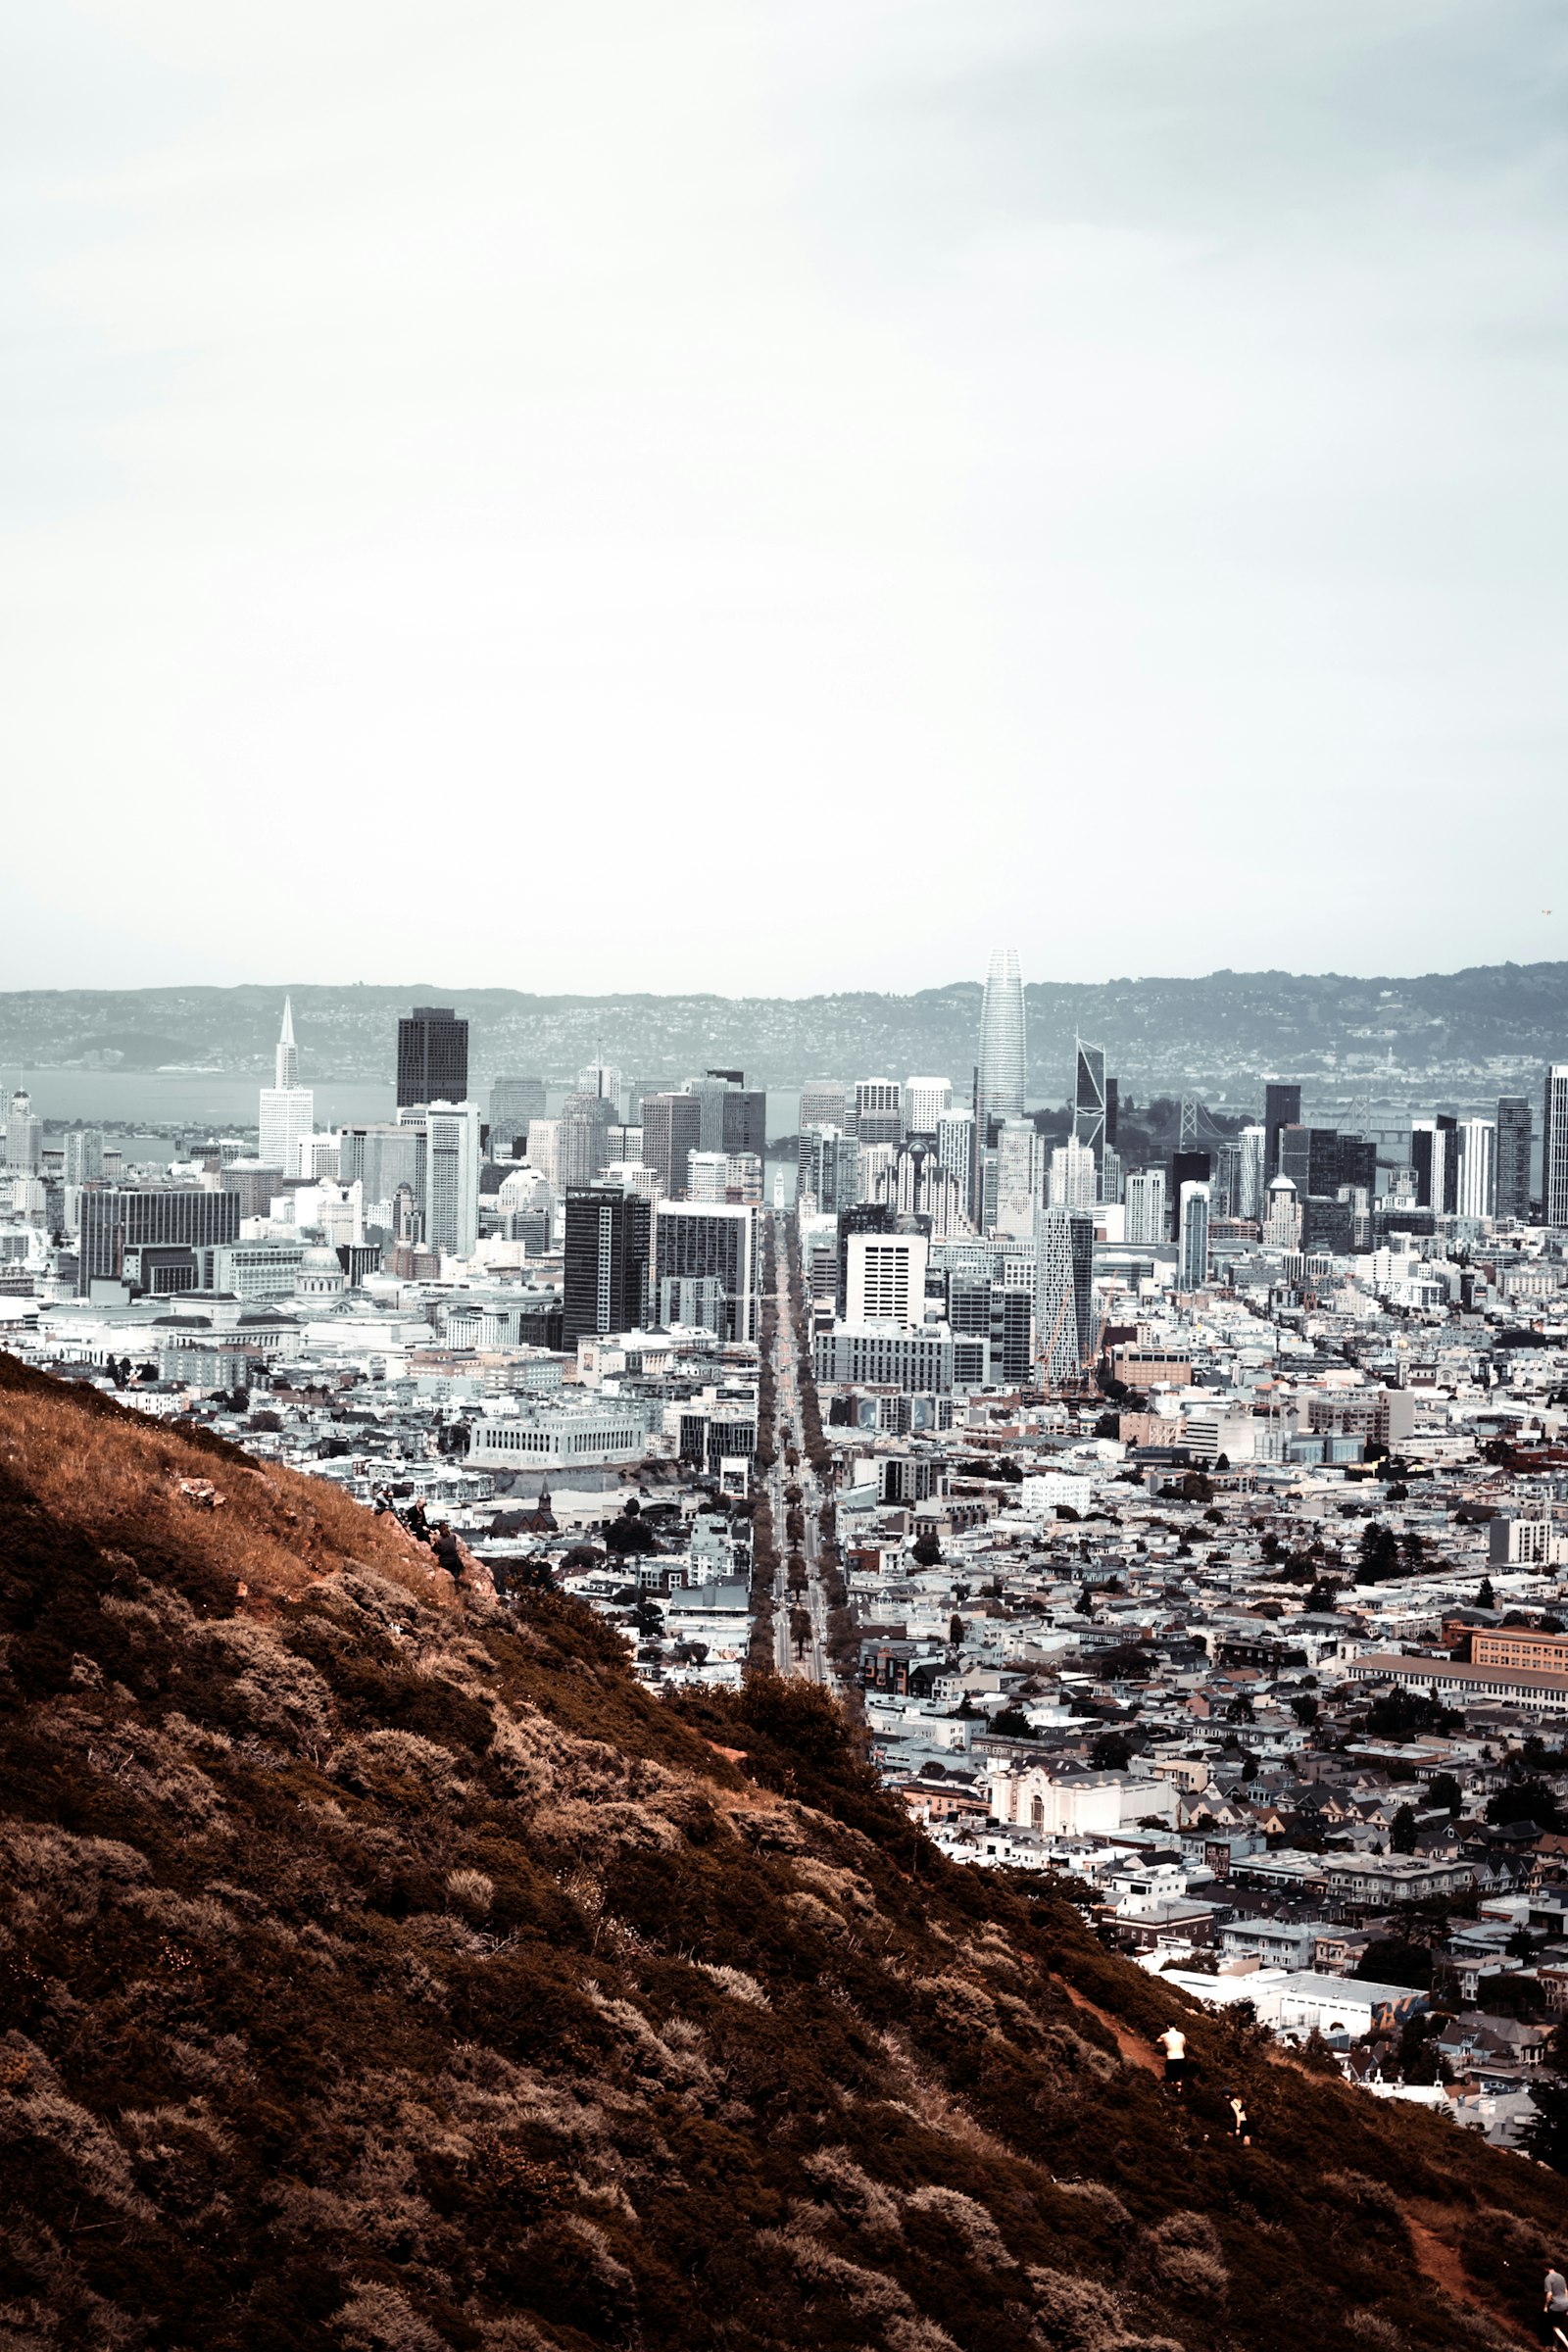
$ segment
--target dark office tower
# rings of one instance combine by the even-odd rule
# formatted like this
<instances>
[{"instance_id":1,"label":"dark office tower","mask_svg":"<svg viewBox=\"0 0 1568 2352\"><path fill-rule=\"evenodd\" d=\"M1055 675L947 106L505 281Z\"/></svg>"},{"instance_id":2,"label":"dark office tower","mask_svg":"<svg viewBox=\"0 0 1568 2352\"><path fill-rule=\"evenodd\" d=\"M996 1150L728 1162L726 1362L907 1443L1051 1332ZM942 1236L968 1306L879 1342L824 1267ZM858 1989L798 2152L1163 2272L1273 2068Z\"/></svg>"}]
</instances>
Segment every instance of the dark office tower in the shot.
<instances>
[{"instance_id":1,"label":"dark office tower","mask_svg":"<svg viewBox=\"0 0 1568 2352\"><path fill-rule=\"evenodd\" d=\"M467 1100L468 1023L450 1007L418 1006L399 1020L397 1054L397 1106L437 1102L460 1103Z\"/></svg>"},{"instance_id":2,"label":"dark office tower","mask_svg":"<svg viewBox=\"0 0 1568 2352\"><path fill-rule=\"evenodd\" d=\"M1291 1178L1300 1198L1315 1195L1332 1198L1343 1184L1375 1183L1375 1148L1331 1129L1319 1129L1296 1123L1281 1128L1278 1146L1278 1172ZM1347 1165L1358 1170L1369 1160L1374 1174L1344 1174Z\"/></svg>"},{"instance_id":3,"label":"dark office tower","mask_svg":"<svg viewBox=\"0 0 1568 2352\"><path fill-rule=\"evenodd\" d=\"M992 1385L1020 1386L1030 1383L1033 1377L1034 1302L1032 1292L992 1287L989 1299L990 1362Z\"/></svg>"},{"instance_id":4,"label":"dark office tower","mask_svg":"<svg viewBox=\"0 0 1568 2352\"><path fill-rule=\"evenodd\" d=\"M1529 1213L1533 1122L1531 1105L1526 1098L1498 1098L1495 1116L1496 1135L1495 1153L1494 1213L1498 1220L1527 1221Z\"/></svg>"},{"instance_id":5,"label":"dark office tower","mask_svg":"<svg viewBox=\"0 0 1568 2352\"><path fill-rule=\"evenodd\" d=\"M1116 1149L1117 1133L1119 1082L1115 1076L1107 1076L1105 1082L1105 1143L1108 1148Z\"/></svg>"},{"instance_id":6,"label":"dark office tower","mask_svg":"<svg viewBox=\"0 0 1568 2352\"><path fill-rule=\"evenodd\" d=\"M642 1097L642 1163L658 1174L663 1199L682 1199L688 1189L690 1152L701 1148L701 1102L695 1095L672 1092L649 1093Z\"/></svg>"},{"instance_id":7,"label":"dark office tower","mask_svg":"<svg viewBox=\"0 0 1568 2352\"><path fill-rule=\"evenodd\" d=\"M1302 1219L1301 1246L1303 1251L1336 1254L1348 1254L1354 1247L1355 1215L1350 1202L1329 1198L1307 1197L1300 1202Z\"/></svg>"},{"instance_id":8,"label":"dark office tower","mask_svg":"<svg viewBox=\"0 0 1568 2352\"><path fill-rule=\"evenodd\" d=\"M240 1212L237 1193L172 1186L119 1187L90 1184L81 1190L77 1295L88 1298L93 1279L122 1277L127 1251L160 1249L205 1249L237 1241Z\"/></svg>"},{"instance_id":9,"label":"dark office tower","mask_svg":"<svg viewBox=\"0 0 1568 2352\"><path fill-rule=\"evenodd\" d=\"M685 1090L701 1106L701 1140L698 1148L705 1152L752 1152L760 1157L765 1154L766 1130L765 1092L744 1087L744 1072L735 1070L710 1069Z\"/></svg>"},{"instance_id":10,"label":"dark office tower","mask_svg":"<svg viewBox=\"0 0 1568 2352\"><path fill-rule=\"evenodd\" d=\"M1377 1147L1373 1141L1356 1136L1343 1134L1338 1137L1337 1165L1334 1182L1322 1189L1334 1194L1343 1188L1357 1188L1365 1190L1370 1200L1377 1189Z\"/></svg>"},{"instance_id":11,"label":"dark office tower","mask_svg":"<svg viewBox=\"0 0 1568 2352\"><path fill-rule=\"evenodd\" d=\"M1209 1184L1212 1177L1212 1157L1207 1152L1188 1151L1173 1152L1171 1159L1169 1198L1174 1202L1180 1204L1182 1184L1190 1182Z\"/></svg>"},{"instance_id":12,"label":"dark office tower","mask_svg":"<svg viewBox=\"0 0 1568 2352\"><path fill-rule=\"evenodd\" d=\"M760 1158L765 1156L766 1141L766 1092L740 1087L726 1093L723 1102L722 1122L723 1148L727 1153L754 1153Z\"/></svg>"},{"instance_id":13,"label":"dark office tower","mask_svg":"<svg viewBox=\"0 0 1568 2352\"><path fill-rule=\"evenodd\" d=\"M1300 1083L1272 1083L1265 1086L1263 1124L1265 1131L1265 1184L1279 1173L1278 1155L1281 1127L1300 1124Z\"/></svg>"},{"instance_id":14,"label":"dark office tower","mask_svg":"<svg viewBox=\"0 0 1568 2352\"><path fill-rule=\"evenodd\" d=\"M989 1338L991 1328L993 1286L987 1275L950 1271L947 1277L947 1318L955 1335Z\"/></svg>"},{"instance_id":15,"label":"dark office tower","mask_svg":"<svg viewBox=\"0 0 1568 2352\"><path fill-rule=\"evenodd\" d=\"M893 1233L897 1228L897 1213L893 1204L884 1201L859 1203L840 1211L838 1217L838 1265L835 1311L838 1321L844 1321L847 1312L848 1295L848 1248L850 1236L858 1233Z\"/></svg>"},{"instance_id":16,"label":"dark office tower","mask_svg":"<svg viewBox=\"0 0 1568 2352\"><path fill-rule=\"evenodd\" d=\"M609 1185L569 1188L565 1196L563 1345L569 1349L583 1336L635 1330L642 1326L647 1305L652 1245L652 1204L646 1196Z\"/></svg>"},{"instance_id":17,"label":"dark office tower","mask_svg":"<svg viewBox=\"0 0 1568 2352\"><path fill-rule=\"evenodd\" d=\"M1432 1119L1412 1122L1411 1145L1411 1163L1416 1179L1418 1206L1431 1208L1435 1214L1454 1213L1457 1201L1458 1156L1457 1118L1451 1115L1440 1115Z\"/></svg>"},{"instance_id":18,"label":"dark office tower","mask_svg":"<svg viewBox=\"0 0 1568 2352\"><path fill-rule=\"evenodd\" d=\"M1108 1136L1107 1085L1104 1049L1079 1038L1076 1042L1075 1074L1072 1124L1073 1140L1093 1151L1097 1171L1101 1167Z\"/></svg>"},{"instance_id":19,"label":"dark office tower","mask_svg":"<svg viewBox=\"0 0 1568 2352\"><path fill-rule=\"evenodd\" d=\"M535 1077L498 1077L492 1083L489 1101L490 1154L494 1158L512 1157L514 1142L525 1137L532 1120L546 1115L546 1088L543 1080Z\"/></svg>"}]
</instances>

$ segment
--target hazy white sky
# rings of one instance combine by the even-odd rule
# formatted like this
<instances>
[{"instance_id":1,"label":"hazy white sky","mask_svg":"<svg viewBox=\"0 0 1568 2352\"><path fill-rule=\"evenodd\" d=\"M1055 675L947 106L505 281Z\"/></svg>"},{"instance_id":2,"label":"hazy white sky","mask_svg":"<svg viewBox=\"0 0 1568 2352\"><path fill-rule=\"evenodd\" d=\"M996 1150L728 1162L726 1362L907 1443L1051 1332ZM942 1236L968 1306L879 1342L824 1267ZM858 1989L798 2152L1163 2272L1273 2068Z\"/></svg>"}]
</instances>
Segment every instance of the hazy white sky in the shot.
<instances>
[{"instance_id":1,"label":"hazy white sky","mask_svg":"<svg viewBox=\"0 0 1568 2352\"><path fill-rule=\"evenodd\" d=\"M1268 965L1392 971L1567 955L1568 292L1564 271L1568 22L1557 0L0 0L0 202L4 208L0 754L6 775L0 987L427 975L539 990L912 988L982 972L992 939L1016 940L1030 979Z\"/></svg>"}]
</instances>

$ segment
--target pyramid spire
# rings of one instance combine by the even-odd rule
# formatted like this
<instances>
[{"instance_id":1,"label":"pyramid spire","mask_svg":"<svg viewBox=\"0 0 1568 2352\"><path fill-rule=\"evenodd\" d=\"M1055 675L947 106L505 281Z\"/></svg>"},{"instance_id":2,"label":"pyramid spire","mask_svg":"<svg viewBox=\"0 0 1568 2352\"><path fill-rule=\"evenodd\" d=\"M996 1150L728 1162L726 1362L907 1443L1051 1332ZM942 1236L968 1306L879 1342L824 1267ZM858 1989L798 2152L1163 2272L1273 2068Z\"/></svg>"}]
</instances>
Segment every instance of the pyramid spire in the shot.
<instances>
[{"instance_id":1,"label":"pyramid spire","mask_svg":"<svg viewBox=\"0 0 1568 2352\"><path fill-rule=\"evenodd\" d=\"M298 1082L298 1055L292 1021L291 1000L286 995L279 1037L274 1055L275 1087L280 1090L296 1089Z\"/></svg>"}]
</instances>

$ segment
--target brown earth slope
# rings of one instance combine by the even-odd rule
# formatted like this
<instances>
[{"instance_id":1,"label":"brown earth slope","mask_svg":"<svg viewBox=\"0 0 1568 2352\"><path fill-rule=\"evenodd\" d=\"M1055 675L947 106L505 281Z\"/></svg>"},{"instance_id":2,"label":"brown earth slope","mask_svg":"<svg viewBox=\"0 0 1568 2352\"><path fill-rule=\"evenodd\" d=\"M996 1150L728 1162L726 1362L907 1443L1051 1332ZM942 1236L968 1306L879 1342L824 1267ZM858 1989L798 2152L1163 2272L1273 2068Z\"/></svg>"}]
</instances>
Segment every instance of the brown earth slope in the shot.
<instances>
[{"instance_id":1,"label":"brown earth slope","mask_svg":"<svg viewBox=\"0 0 1568 2352\"><path fill-rule=\"evenodd\" d=\"M1378 2352L1517 2341L1543 2250L1560 2244L1568 2199L1557 2177L1271 2055L1246 2029L1187 2014L1172 1991L1103 1952L1065 1902L946 1865L876 1788L821 1697L763 1679L735 1700L656 1701L628 1676L617 1641L576 1605L540 1595L510 1616L483 1591L453 1595L385 1529L327 1490L162 1429L0 1360L0 2352L77 2346L168 2352L503 2352L595 2345L920 2352L1104 2352L1141 2343ZM1190 2107L1173 2108L1146 2062L1152 2034L1183 2013L1200 2069ZM1222 2097L1241 2087L1259 2132L1247 2151L1223 2137Z\"/></svg>"}]
</instances>

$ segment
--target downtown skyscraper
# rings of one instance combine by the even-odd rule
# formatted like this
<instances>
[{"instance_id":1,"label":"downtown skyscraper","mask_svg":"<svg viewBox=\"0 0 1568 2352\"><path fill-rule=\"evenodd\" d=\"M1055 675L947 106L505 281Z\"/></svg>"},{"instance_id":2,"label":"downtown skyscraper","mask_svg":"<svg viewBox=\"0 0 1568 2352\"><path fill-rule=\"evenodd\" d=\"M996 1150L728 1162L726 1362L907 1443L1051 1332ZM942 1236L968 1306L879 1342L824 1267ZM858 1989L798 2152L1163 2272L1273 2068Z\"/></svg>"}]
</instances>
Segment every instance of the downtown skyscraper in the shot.
<instances>
[{"instance_id":1,"label":"downtown skyscraper","mask_svg":"<svg viewBox=\"0 0 1568 2352\"><path fill-rule=\"evenodd\" d=\"M1025 1102L1026 1043L1024 998L1017 951L998 948L991 956L982 1006L976 1089L977 1115L982 1121L1023 1117Z\"/></svg>"},{"instance_id":2,"label":"downtown skyscraper","mask_svg":"<svg viewBox=\"0 0 1568 2352\"><path fill-rule=\"evenodd\" d=\"M259 1091L259 1156L264 1165L279 1168L286 1178L298 1176L299 1142L313 1132L315 1115L314 1091L298 1085L298 1054L292 1021L291 1001L285 997L279 1039L274 1051L274 1087Z\"/></svg>"}]
</instances>

